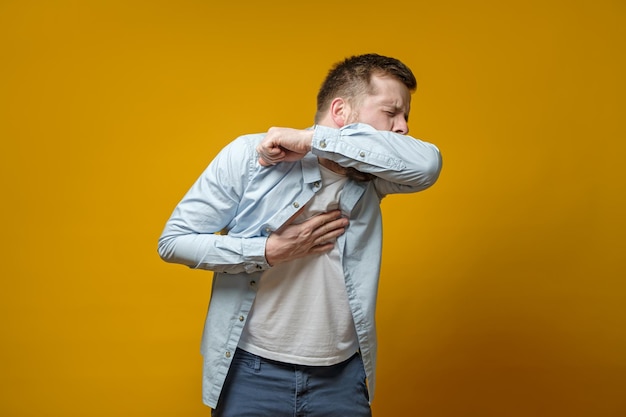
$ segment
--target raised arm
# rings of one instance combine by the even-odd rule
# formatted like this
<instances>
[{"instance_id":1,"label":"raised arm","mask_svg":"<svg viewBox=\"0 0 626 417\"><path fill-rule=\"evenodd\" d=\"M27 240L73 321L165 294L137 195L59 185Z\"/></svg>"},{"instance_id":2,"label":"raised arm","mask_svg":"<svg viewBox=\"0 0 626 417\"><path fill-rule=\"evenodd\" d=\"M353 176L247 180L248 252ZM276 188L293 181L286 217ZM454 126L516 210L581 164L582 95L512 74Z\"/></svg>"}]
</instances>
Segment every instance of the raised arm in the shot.
<instances>
[{"instance_id":1,"label":"raised arm","mask_svg":"<svg viewBox=\"0 0 626 417\"><path fill-rule=\"evenodd\" d=\"M351 167L363 172L376 176L376 187L381 195L393 193L409 193L423 190L434 184L440 174L442 163L440 152L435 145L393 132L376 130L367 124L349 124L339 129L316 125L315 129L301 130L282 128L271 129L265 139L257 148L260 163L266 166L301 158L310 151L319 157L331 160L344 167Z\"/></svg>"},{"instance_id":2,"label":"raised arm","mask_svg":"<svg viewBox=\"0 0 626 417\"><path fill-rule=\"evenodd\" d=\"M408 136L386 131L379 131L366 124L351 124L339 129L317 126L312 141L312 152L320 157L329 159L345 167L351 167L359 171L374 175L376 188L382 196L393 193L409 193L423 190L434 184L438 178L442 167L442 160L438 148L434 145Z\"/></svg>"},{"instance_id":3,"label":"raised arm","mask_svg":"<svg viewBox=\"0 0 626 417\"><path fill-rule=\"evenodd\" d=\"M256 135L240 138L222 150L182 199L167 222L158 244L158 251L163 260L196 268L228 273L257 272L286 261L331 250L337 237L343 233L348 221L337 211L322 214L298 224L293 224L294 215L279 228L267 236L264 232L268 219L291 205L280 200L284 192L281 180L285 171L277 168L274 176L270 173L273 168L261 168L258 164L258 155L254 149L260 138ZM290 184L299 183L298 176ZM272 189L274 194L267 194Z\"/></svg>"}]
</instances>

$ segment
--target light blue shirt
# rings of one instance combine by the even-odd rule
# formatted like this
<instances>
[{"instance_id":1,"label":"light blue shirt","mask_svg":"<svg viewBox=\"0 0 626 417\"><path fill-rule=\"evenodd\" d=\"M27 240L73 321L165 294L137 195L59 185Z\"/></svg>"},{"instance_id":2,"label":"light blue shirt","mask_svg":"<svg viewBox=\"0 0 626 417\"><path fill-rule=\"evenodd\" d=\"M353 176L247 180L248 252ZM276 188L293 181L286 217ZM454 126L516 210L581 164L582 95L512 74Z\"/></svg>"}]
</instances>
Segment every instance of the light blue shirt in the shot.
<instances>
[{"instance_id":1,"label":"light blue shirt","mask_svg":"<svg viewBox=\"0 0 626 417\"><path fill-rule=\"evenodd\" d=\"M165 261L183 264L189 267L214 271L211 297L201 345L203 359L203 402L214 409L255 297L257 285L264 271L271 268L264 256L266 239L309 201L322 186L318 156L375 176L372 181L362 182L348 180L341 195L340 210L351 220L345 232L337 241L345 276L345 282L366 373L371 400L374 393L377 344L375 321L375 310L381 257L382 229L380 202L384 196L394 193L411 193L426 189L436 181L441 169L441 155L434 145L392 132L378 131L366 124L352 124L339 129L315 125L311 152L298 162L285 162L269 167L259 165L256 147L263 138L263 134L246 135L238 138L223 149L193 185L175 209L159 239L158 252Z\"/></svg>"}]
</instances>

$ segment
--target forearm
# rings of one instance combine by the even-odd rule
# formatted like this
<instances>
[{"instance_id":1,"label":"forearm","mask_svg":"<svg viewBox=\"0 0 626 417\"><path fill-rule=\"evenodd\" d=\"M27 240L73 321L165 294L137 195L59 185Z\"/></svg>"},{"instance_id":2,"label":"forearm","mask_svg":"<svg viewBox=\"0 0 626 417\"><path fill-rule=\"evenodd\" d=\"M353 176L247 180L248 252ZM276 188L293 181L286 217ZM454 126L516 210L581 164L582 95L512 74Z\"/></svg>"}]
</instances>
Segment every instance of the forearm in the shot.
<instances>
[{"instance_id":1,"label":"forearm","mask_svg":"<svg viewBox=\"0 0 626 417\"><path fill-rule=\"evenodd\" d=\"M237 273L246 272L251 273L270 268L265 259L265 251L266 237L242 238L232 237L227 235L190 233L176 233L167 227L158 243L158 252L162 259L167 262L183 264L195 269L204 269L216 272Z\"/></svg>"},{"instance_id":2,"label":"forearm","mask_svg":"<svg viewBox=\"0 0 626 417\"><path fill-rule=\"evenodd\" d=\"M235 220L243 192L248 183L251 162L256 160L255 148L257 139L250 137L244 137L232 142L219 153L178 204L166 224L158 243L158 253L166 262L179 263L194 268L233 273L246 272L254 272L268 267L264 257L266 237L240 233L223 234L219 231L227 229Z\"/></svg>"},{"instance_id":3,"label":"forearm","mask_svg":"<svg viewBox=\"0 0 626 417\"><path fill-rule=\"evenodd\" d=\"M316 126L312 141L312 152L320 157L332 160L342 166L354 168L362 172L369 173L383 180L409 188L406 192L415 191L427 188L436 181L441 170L441 154L435 145L407 136L385 131L378 131L367 125L361 124L353 124L340 129L335 129L322 126Z\"/></svg>"}]
</instances>

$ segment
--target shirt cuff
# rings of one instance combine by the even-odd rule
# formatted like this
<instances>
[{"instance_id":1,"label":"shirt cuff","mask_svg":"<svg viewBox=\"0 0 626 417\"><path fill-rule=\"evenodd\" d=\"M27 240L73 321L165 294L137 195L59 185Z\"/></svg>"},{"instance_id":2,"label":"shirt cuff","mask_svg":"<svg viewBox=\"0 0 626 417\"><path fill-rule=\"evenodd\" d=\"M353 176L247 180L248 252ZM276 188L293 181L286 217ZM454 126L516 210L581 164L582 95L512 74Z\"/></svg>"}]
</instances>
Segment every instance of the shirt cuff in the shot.
<instances>
[{"instance_id":1,"label":"shirt cuff","mask_svg":"<svg viewBox=\"0 0 626 417\"><path fill-rule=\"evenodd\" d=\"M329 151L333 141L340 137L341 131L338 129L328 127L319 125L314 126L314 131L311 146L316 149L323 151Z\"/></svg>"},{"instance_id":2,"label":"shirt cuff","mask_svg":"<svg viewBox=\"0 0 626 417\"><path fill-rule=\"evenodd\" d=\"M267 262L265 256L265 248L267 237L257 237L255 238L242 239L242 252L244 256L245 268L246 272L251 273L262 271L272 268Z\"/></svg>"}]
</instances>

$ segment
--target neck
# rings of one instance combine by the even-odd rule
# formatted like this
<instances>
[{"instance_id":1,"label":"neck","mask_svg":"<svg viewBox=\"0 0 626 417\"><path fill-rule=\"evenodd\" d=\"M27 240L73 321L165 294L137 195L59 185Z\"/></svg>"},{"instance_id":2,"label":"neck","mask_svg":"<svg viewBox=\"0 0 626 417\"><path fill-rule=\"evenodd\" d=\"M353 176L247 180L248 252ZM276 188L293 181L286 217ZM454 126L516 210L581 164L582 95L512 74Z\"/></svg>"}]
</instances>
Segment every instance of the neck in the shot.
<instances>
[{"instance_id":1,"label":"neck","mask_svg":"<svg viewBox=\"0 0 626 417\"><path fill-rule=\"evenodd\" d=\"M325 158L318 157L319 164L328 169L338 174L342 175L346 175L346 173L347 169L341 166L335 162Z\"/></svg>"}]
</instances>

